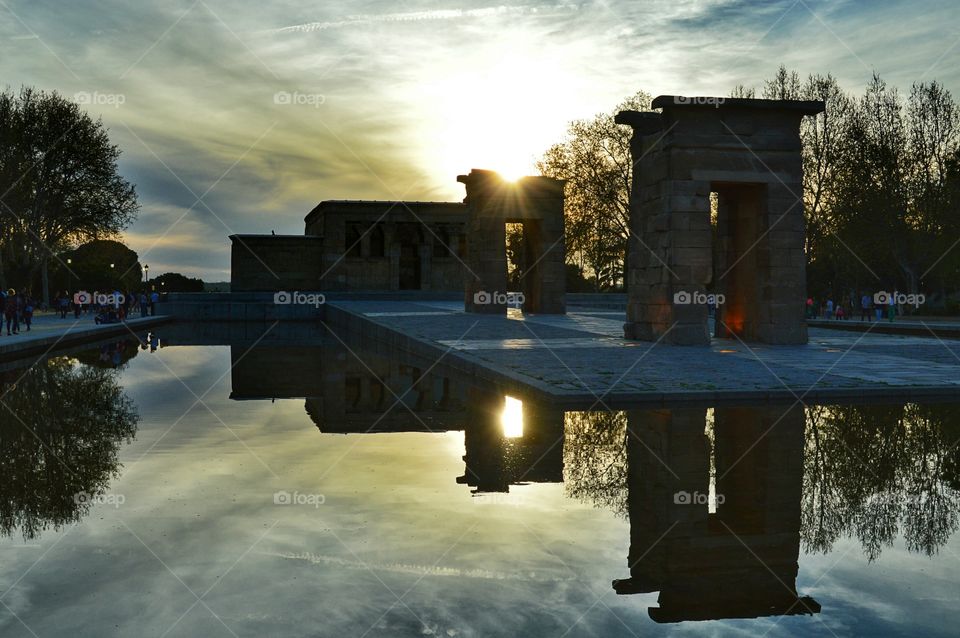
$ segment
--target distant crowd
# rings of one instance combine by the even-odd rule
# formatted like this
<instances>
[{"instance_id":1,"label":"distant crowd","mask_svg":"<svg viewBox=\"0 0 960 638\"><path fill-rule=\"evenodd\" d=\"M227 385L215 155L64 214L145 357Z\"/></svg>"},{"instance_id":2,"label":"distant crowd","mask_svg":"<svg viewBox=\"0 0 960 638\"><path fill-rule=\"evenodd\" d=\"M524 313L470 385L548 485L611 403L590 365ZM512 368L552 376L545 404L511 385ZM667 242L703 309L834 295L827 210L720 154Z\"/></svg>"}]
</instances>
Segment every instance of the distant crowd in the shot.
<instances>
[{"instance_id":1,"label":"distant crowd","mask_svg":"<svg viewBox=\"0 0 960 638\"><path fill-rule=\"evenodd\" d=\"M138 313L142 317L155 314L155 304L161 299L157 291L128 291L124 293L119 290L107 293L96 291L92 293L83 290L72 293L65 290L56 292L51 309L59 313L61 319L65 319L71 312L76 319L92 316L96 324L119 323ZM19 334L21 327L30 332L35 310L46 310L46 305L39 302L27 291L19 293L14 289L0 290L0 306L3 314L0 323L0 334L5 323L7 336Z\"/></svg>"},{"instance_id":2,"label":"distant crowd","mask_svg":"<svg viewBox=\"0 0 960 638\"><path fill-rule=\"evenodd\" d=\"M903 314L896 301L899 293L895 292L891 294L881 293L873 295L864 292L858 300L852 295L848 297L839 297L835 303L833 296L828 296L818 301L811 296L806 300L807 312L807 317L813 319L824 318L830 320L846 320L856 316L859 310L859 321L881 321L885 318L892 323L897 314Z\"/></svg>"},{"instance_id":3,"label":"distant crowd","mask_svg":"<svg viewBox=\"0 0 960 638\"><path fill-rule=\"evenodd\" d=\"M155 305L160 299L159 292L131 291L123 292L117 289L107 293L96 291L92 293L83 290L76 292L72 295L67 291L58 292L54 299L54 309L59 312L61 318L65 318L72 311L75 318L92 315L97 324L121 322L137 313L142 317L155 314Z\"/></svg>"}]
</instances>

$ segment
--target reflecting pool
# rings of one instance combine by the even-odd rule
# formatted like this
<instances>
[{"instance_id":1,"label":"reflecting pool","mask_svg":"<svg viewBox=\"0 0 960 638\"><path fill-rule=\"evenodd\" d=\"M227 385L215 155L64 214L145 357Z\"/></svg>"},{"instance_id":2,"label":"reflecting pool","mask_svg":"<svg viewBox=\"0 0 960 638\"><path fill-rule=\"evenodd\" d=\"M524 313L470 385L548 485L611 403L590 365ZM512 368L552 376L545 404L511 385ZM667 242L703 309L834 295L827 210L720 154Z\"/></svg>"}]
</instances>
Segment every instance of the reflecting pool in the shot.
<instances>
[{"instance_id":1,"label":"reflecting pool","mask_svg":"<svg viewBox=\"0 0 960 638\"><path fill-rule=\"evenodd\" d=\"M418 362L364 349L323 329L251 334L180 327L3 368L0 414L0 636L546 636L753 635L760 636L957 635L960 591L960 405L903 403L817 405L791 404L643 406L609 410L599 403L573 410L465 378L442 362Z\"/></svg>"}]
</instances>

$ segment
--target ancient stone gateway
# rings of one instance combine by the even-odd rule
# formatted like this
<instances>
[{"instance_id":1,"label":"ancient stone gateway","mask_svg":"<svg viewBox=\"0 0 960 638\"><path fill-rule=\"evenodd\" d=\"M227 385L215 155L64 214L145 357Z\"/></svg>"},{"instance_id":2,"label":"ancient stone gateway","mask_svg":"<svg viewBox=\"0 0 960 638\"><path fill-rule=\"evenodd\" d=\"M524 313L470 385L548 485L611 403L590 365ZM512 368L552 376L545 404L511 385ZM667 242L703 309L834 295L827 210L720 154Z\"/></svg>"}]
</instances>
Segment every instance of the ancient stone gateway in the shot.
<instances>
[{"instance_id":1,"label":"ancient stone gateway","mask_svg":"<svg viewBox=\"0 0 960 638\"><path fill-rule=\"evenodd\" d=\"M630 198L631 236L629 241L627 322L624 327L625 339L662 340L677 344L710 344L708 317L712 307L716 306L716 336L775 344L806 344L804 228L800 120L824 110L824 102L659 96L651 104L662 113L626 111L618 114L616 121L633 127L631 146L634 169Z\"/></svg>"},{"instance_id":2,"label":"ancient stone gateway","mask_svg":"<svg viewBox=\"0 0 960 638\"><path fill-rule=\"evenodd\" d=\"M525 177L510 183L492 171L473 169L470 174L458 176L458 181L465 184L467 213L466 238L465 310L469 312L505 314L507 285L506 223L523 223L526 268L521 279L524 312L565 314L565 257L563 203L564 181L546 177Z\"/></svg>"}]
</instances>

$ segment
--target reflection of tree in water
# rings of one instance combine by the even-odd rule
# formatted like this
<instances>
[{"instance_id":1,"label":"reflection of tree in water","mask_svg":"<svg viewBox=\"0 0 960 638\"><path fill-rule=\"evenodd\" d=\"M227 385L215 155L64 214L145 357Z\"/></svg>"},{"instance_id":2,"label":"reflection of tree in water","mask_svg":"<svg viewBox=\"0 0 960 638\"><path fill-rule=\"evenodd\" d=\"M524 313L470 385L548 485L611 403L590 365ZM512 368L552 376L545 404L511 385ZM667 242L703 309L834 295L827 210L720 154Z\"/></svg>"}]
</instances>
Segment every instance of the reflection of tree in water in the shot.
<instances>
[{"instance_id":1,"label":"reflection of tree in water","mask_svg":"<svg viewBox=\"0 0 960 638\"><path fill-rule=\"evenodd\" d=\"M596 507L609 508L619 516L627 516L627 459L626 452L627 412L566 412L565 419L564 448L564 482L567 495L578 500L592 502Z\"/></svg>"},{"instance_id":2,"label":"reflection of tree in water","mask_svg":"<svg viewBox=\"0 0 960 638\"><path fill-rule=\"evenodd\" d=\"M11 536L19 527L25 539L32 539L51 526L55 528L80 520L89 510L89 503L77 501L76 494L102 494L119 471L118 451L121 443L133 438L139 418L132 403L119 386L116 370L73 364L68 358L58 358L39 363L26 371L16 370L2 374L2 398L0 402L0 523L0 536Z\"/></svg>"},{"instance_id":3,"label":"reflection of tree in water","mask_svg":"<svg viewBox=\"0 0 960 638\"><path fill-rule=\"evenodd\" d=\"M802 517L802 537L807 550L825 552L843 535L857 537L870 561L876 559L884 546L890 547L901 529L908 550L933 555L959 527L960 495L957 490L958 449L956 444L960 435L960 407L908 404L896 405L814 407L808 410L807 418Z\"/></svg>"},{"instance_id":4,"label":"reflection of tree in water","mask_svg":"<svg viewBox=\"0 0 960 638\"><path fill-rule=\"evenodd\" d=\"M835 542L844 536L858 538L867 557L873 560L902 533L908 550L933 555L960 527L960 405L813 406L807 409L805 439L801 534L806 551L829 552ZM625 515L627 495L626 412L567 412L565 419L564 464L565 491L570 496ZM706 425L710 423L712 410L708 410Z\"/></svg>"}]
</instances>

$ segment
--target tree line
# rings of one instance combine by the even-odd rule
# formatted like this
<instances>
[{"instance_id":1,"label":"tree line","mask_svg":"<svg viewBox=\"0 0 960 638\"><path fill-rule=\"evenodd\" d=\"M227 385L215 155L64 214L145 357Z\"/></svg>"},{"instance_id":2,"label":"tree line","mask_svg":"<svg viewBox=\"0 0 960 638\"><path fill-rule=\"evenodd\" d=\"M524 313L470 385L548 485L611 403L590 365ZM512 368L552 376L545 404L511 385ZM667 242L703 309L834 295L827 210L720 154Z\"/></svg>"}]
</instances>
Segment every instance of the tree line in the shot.
<instances>
[{"instance_id":1,"label":"tree line","mask_svg":"<svg viewBox=\"0 0 960 638\"><path fill-rule=\"evenodd\" d=\"M803 119L800 130L804 173L803 196L807 226L808 288L813 295L842 297L859 291L889 289L923 294L944 304L960 285L960 114L957 102L946 88L936 81L914 83L906 96L874 74L861 94L849 93L830 75L811 74L805 78L782 67L758 89L736 86L731 97L819 100L826 102L826 112ZM621 110L650 110L650 96L640 91L608 113L570 123L565 140L547 149L537 165L542 174L567 179L566 226L568 258L599 291L622 286L628 232L631 161L629 151L630 128L614 124L613 116Z\"/></svg>"}]
</instances>

